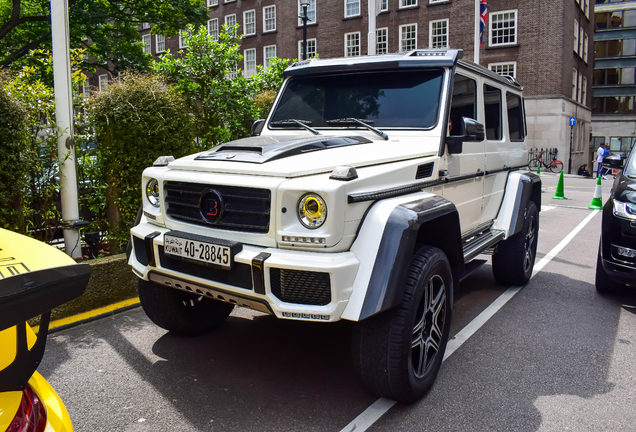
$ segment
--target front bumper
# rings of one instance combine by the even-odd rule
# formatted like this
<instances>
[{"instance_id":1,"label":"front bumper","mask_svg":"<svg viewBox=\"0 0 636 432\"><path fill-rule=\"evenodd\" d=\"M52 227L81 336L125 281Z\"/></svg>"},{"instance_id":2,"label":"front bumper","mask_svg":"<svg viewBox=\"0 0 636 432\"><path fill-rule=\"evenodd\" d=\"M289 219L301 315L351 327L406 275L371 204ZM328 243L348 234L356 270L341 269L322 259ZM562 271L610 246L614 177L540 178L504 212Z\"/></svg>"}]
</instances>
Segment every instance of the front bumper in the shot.
<instances>
[{"instance_id":1,"label":"front bumper","mask_svg":"<svg viewBox=\"0 0 636 432\"><path fill-rule=\"evenodd\" d=\"M235 255L233 268L229 270L216 270L199 263L174 259L166 256L163 251L164 234L171 230L147 223L142 223L132 228L133 252L128 261L137 277L164 285L272 314L285 319L317 321L338 321L347 305L360 262L352 252L334 253L322 253L284 250L243 244L243 250Z\"/></svg>"}]
</instances>

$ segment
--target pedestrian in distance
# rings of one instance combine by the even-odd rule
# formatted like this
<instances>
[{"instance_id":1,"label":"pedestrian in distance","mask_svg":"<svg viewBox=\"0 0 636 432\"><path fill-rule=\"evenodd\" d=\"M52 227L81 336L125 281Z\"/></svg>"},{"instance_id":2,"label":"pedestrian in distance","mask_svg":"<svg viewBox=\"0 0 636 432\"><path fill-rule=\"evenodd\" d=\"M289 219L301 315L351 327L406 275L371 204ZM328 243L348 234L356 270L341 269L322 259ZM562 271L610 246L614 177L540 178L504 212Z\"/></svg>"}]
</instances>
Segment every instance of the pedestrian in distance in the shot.
<instances>
[{"instance_id":1,"label":"pedestrian in distance","mask_svg":"<svg viewBox=\"0 0 636 432\"><path fill-rule=\"evenodd\" d=\"M606 148L606 144L602 143L599 148L597 152L597 164L598 162L597 169L597 177L602 176L604 180L607 180L606 173L604 169L603 168L602 163L605 157L609 156L612 153L607 149Z\"/></svg>"},{"instance_id":2,"label":"pedestrian in distance","mask_svg":"<svg viewBox=\"0 0 636 432\"><path fill-rule=\"evenodd\" d=\"M590 173L588 172L586 168L587 164L584 164L579 167L577 174L584 177L591 177Z\"/></svg>"}]
</instances>

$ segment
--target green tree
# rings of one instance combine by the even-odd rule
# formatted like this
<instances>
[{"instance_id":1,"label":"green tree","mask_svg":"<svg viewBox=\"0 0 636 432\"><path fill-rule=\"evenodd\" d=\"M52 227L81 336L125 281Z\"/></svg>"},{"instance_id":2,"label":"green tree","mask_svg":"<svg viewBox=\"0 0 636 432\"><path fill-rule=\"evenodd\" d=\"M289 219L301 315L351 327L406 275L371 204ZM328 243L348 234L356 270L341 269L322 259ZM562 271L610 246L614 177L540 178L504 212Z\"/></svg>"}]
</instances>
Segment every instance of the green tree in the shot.
<instances>
[{"instance_id":1,"label":"green tree","mask_svg":"<svg viewBox=\"0 0 636 432\"><path fill-rule=\"evenodd\" d=\"M28 229L40 239L50 241L61 218L59 203L59 161L57 155L57 126L55 120L55 99L52 85L47 84L47 70L51 64L51 51L37 50L29 53L27 62L34 66L25 66L4 80L4 89L8 94L19 101L26 114L26 122L24 126L23 146L21 150L21 159L26 171L22 178L16 177L15 184L22 189L24 201L22 208ZM83 49L71 50L70 56L72 69L72 85L76 91L85 81L86 77L79 68L84 54ZM85 101L82 97L76 96L74 102L75 113L75 132L76 142L81 142L84 138L82 125L85 121L84 105Z\"/></svg>"},{"instance_id":2,"label":"green tree","mask_svg":"<svg viewBox=\"0 0 636 432\"><path fill-rule=\"evenodd\" d=\"M204 146L211 146L247 135L251 124L258 114L253 102L254 87L237 69L237 65L243 58L240 52L240 41L243 35L238 35L238 24L233 27L223 26L218 40L208 34L207 29L202 25L196 32L193 26L188 27L189 36L185 37L187 50L180 51L181 56L177 57L169 52L163 55L160 61L154 63L153 69L174 86L175 91L182 95L191 109L198 137Z\"/></svg>"},{"instance_id":3,"label":"green tree","mask_svg":"<svg viewBox=\"0 0 636 432\"><path fill-rule=\"evenodd\" d=\"M124 73L114 80L108 87L90 98L89 105L92 123L100 150L100 163L102 172L108 186L106 190L106 206L107 228L111 242L111 252L122 250L128 242L130 229L133 224L139 207L141 195L141 176L144 169L152 165L156 158L163 155L171 155L178 158L195 152L194 133L187 106L178 94L170 90L168 86L156 76L128 73Z\"/></svg>"},{"instance_id":4,"label":"green tree","mask_svg":"<svg viewBox=\"0 0 636 432\"><path fill-rule=\"evenodd\" d=\"M203 0L68 0L70 38L71 48L86 48L89 55L84 61L84 70L89 66L102 66L113 72L128 70L143 70L148 68L151 62L151 54L144 53L139 32L140 25L145 22L154 24L151 33L172 36L189 23L202 25L208 18L208 13ZM0 66L8 66L18 62L32 50L40 48L48 50L51 46L51 33L50 0L0 0Z\"/></svg>"},{"instance_id":5,"label":"green tree","mask_svg":"<svg viewBox=\"0 0 636 432\"><path fill-rule=\"evenodd\" d=\"M27 120L28 114L22 103L10 94L6 89L7 77L0 74L0 200L3 204L0 208L0 227L21 231L25 230L25 223L23 215L24 197L26 186L27 163L25 159Z\"/></svg>"}]
</instances>

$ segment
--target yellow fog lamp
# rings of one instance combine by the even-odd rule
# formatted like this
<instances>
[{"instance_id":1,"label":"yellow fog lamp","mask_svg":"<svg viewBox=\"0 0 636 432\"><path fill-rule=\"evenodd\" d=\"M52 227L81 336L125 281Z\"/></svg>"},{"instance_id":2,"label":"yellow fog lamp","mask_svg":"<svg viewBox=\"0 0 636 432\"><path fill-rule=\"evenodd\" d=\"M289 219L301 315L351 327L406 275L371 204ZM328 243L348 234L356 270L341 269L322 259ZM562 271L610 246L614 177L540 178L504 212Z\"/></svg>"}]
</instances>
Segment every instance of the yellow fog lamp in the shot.
<instances>
[{"instance_id":1,"label":"yellow fog lamp","mask_svg":"<svg viewBox=\"0 0 636 432\"><path fill-rule=\"evenodd\" d=\"M317 194L309 193L302 196L298 204L298 216L301 223L306 227L310 229L316 229L323 225L327 216L327 207L325 201Z\"/></svg>"}]
</instances>

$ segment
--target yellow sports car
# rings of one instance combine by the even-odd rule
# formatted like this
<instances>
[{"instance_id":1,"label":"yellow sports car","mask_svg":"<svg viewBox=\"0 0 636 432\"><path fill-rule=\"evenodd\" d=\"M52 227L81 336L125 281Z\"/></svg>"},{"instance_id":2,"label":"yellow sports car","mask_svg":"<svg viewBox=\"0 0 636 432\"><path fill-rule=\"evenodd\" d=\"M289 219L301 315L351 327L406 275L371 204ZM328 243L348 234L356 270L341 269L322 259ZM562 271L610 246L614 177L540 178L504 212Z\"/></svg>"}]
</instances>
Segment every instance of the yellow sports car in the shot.
<instances>
[{"instance_id":1,"label":"yellow sports car","mask_svg":"<svg viewBox=\"0 0 636 432\"><path fill-rule=\"evenodd\" d=\"M87 264L76 264L74 260L54 247L11 231L0 229L0 431L21 432L49 432L72 431L72 424L68 413L62 401L50 385L36 370L43 356L50 318L50 310L82 294L88 283L91 267ZM38 336L32 331L26 320L42 314Z\"/></svg>"}]
</instances>

